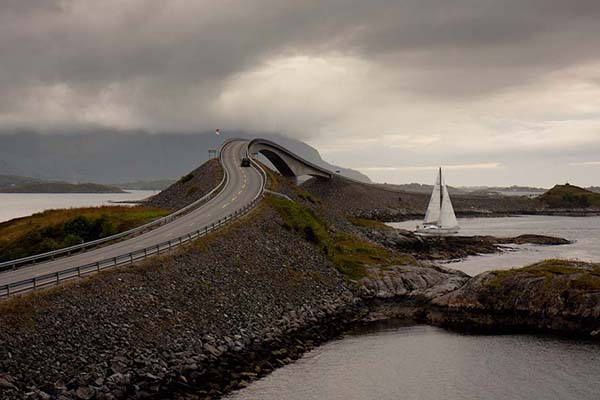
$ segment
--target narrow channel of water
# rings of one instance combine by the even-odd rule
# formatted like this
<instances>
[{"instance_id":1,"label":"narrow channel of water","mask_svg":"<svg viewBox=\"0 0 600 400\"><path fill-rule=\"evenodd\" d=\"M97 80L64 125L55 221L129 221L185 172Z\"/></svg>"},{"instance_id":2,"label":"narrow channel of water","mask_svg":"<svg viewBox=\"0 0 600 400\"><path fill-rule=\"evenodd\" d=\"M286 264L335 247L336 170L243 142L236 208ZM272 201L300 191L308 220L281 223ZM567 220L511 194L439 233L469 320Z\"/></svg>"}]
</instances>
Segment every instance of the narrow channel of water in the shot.
<instances>
[{"instance_id":1,"label":"narrow channel of water","mask_svg":"<svg viewBox=\"0 0 600 400\"><path fill-rule=\"evenodd\" d=\"M228 400L363 400L367 399L382 400L414 399L423 400L483 399L490 400L547 400L551 399L580 400L598 400L600 392L600 344L596 343L530 335L479 336L458 334L428 326L400 327L381 325L370 331L353 333L311 351L295 363L275 371L270 375L244 389L229 396Z\"/></svg>"}]
</instances>

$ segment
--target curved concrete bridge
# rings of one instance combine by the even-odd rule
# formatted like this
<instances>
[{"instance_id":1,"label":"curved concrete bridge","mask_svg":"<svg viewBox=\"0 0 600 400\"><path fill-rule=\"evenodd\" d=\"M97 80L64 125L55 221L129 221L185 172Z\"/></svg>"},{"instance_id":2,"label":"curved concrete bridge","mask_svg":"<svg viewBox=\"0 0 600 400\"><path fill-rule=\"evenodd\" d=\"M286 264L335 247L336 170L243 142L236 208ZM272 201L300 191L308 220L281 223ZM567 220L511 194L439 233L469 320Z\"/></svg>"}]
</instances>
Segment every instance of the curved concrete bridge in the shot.
<instances>
[{"instance_id":1,"label":"curved concrete bridge","mask_svg":"<svg viewBox=\"0 0 600 400\"><path fill-rule=\"evenodd\" d=\"M304 175L309 175L314 177L330 179L333 175L331 172L306 160L274 142L264 139L258 138L249 142L248 149L250 153L259 153L265 156L282 175L292 177L296 177Z\"/></svg>"},{"instance_id":2,"label":"curved concrete bridge","mask_svg":"<svg viewBox=\"0 0 600 400\"><path fill-rule=\"evenodd\" d=\"M136 261L190 241L242 215L257 204L265 188L265 179L264 172L258 163L253 162L250 169L240 167L241 158L253 153L259 153L265 156L282 175L295 177L307 175L323 179L333 178L333 173L300 157L282 146L265 139L255 139L249 142L242 139L231 139L222 144L219 154L219 160L225 172L227 179L216 195L201 206L167 223L149 231L122 241L110 243L104 246L75 254L65 251L64 257L57 259L48 259L48 253L29 258L33 264L25 264L20 268L0 273L0 298L6 298L13 294L31 291L102 270ZM20 260L14 260L10 262L18 265ZM87 249L84 243L82 249Z\"/></svg>"}]
</instances>

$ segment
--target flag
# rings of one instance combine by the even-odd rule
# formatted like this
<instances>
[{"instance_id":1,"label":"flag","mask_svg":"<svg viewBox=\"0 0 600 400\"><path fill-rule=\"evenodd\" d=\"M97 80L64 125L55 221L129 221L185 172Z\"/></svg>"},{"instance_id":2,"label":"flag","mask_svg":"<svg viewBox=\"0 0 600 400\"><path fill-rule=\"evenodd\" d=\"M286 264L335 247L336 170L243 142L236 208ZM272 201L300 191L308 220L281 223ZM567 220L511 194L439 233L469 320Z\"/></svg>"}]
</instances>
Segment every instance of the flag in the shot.
<instances>
[{"instance_id":1,"label":"flag","mask_svg":"<svg viewBox=\"0 0 600 400\"><path fill-rule=\"evenodd\" d=\"M217 128L215 132L217 134L215 135L220 135L220 133L221 133L219 128Z\"/></svg>"}]
</instances>

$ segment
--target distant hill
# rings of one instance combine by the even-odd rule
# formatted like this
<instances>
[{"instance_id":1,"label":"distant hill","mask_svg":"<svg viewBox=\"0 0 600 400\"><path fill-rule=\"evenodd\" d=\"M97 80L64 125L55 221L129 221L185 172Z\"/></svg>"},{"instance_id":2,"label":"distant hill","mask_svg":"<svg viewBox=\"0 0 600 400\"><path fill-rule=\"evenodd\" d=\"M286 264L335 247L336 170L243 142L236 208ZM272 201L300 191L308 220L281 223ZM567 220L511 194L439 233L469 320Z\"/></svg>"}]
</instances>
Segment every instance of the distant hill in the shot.
<instances>
[{"instance_id":1,"label":"distant hill","mask_svg":"<svg viewBox=\"0 0 600 400\"><path fill-rule=\"evenodd\" d=\"M0 175L0 193L124 193L121 189L116 187L98 184L90 183L73 184L65 182L53 181L46 181L34 178L25 177L10 175Z\"/></svg>"},{"instance_id":2,"label":"distant hill","mask_svg":"<svg viewBox=\"0 0 600 400\"><path fill-rule=\"evenodd\" d=\"M515 186L505 187L501 187L495 186L491 187L485 186L476 186L470 187L466 186L462 187L456 187L448 186L448 190L451 195L462 195L485 196L533 196L544 193L547 189L532 187ZM431 194L434 185L415 183L411 183L409 184L385 184L384 187L392 187L399 190L412 193Z\"/></svg>"},{"instance_id":3,"label":"distant hill","mask_svg":"<svg viewBox=\"0 0 600 400\"><path fill-rule=\"evenodd\" d=\"M140 181L120 183L112 184L112 186L127 190L163 190L171 185L176 182L176 179L164 179L162 180L158 180Z\"/></svg>"},{"instance_id":4,"label":"distant hill","mask_svg":"<svg viewBox=\"0 0 600 400\"><path fill-rule=\"evenodd\" d=\"M0 134L0 174L26 176L48 180L59 180L73 183L80 182L90 182L105 183L168 180L176 179L194 169L207 160L209 149L217 149L224 140L231 137L252 138L259 136L272 140L314 163L332 170L339 170L342 175L369 182L369 178L357 171L342 168L328 163L323 160L317 150L303 142L279 135L259 134L239 132L225 132L220 136L216 136L213 131L195 134L177 134L173 133L151 134L140 132L119 132L104 130L77 134L61 134L43 135L38 133L26 132L7 134Z\"/></svg>"},{"instance_id":5,"label":"distant hill","mask_svg":"<svg viewBox=\"0 0 600 400\"><path fill-rule=\"evenodd\" d=\"M567 183L564 185L557 185L537 198L538 201L551 208L591 208L589 207L600 208L600 194Z\"/></svg>"}]
</instances>

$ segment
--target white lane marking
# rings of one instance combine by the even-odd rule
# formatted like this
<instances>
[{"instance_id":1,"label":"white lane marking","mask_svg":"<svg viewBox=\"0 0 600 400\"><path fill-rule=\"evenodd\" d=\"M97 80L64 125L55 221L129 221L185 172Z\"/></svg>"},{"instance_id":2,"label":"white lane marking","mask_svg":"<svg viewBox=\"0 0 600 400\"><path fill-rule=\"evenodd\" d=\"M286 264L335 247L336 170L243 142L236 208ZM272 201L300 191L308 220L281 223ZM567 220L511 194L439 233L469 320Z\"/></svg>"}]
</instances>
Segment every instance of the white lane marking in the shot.
<instances>
[{"instance_id":1,"label":"white lane marking","mask_svg":"<svg viewBox=\"0 0 600 400\"><path fill-rule=\"evenodd\" d=\"M166 237L172 236L172 232L169 232L164 235Z\"/></svg>"}]
</instances>

